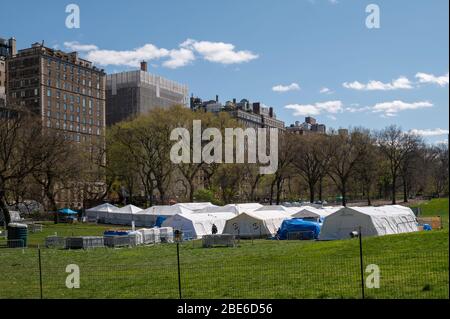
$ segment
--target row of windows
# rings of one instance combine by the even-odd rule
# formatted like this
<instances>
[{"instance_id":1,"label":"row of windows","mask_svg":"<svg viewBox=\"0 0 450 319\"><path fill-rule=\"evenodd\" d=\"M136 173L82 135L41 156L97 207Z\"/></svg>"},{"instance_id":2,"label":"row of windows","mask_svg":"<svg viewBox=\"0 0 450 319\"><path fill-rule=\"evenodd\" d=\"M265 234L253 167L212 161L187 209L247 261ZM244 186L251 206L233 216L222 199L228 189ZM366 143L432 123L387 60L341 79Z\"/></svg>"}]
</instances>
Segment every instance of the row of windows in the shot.
<instances>
[{"instance_id":1,"label":"row of windows","mask_svg":"<svg viewBox=\"0 0 450 319\"><path fill-rule=\"evenodd\" d=\"M47 127L50 128L62 129L64 130L75 131L79 133L81 132L84 133L100 135L101 133L101 129L99 128L86 127L85 125L81 126L79 125L75 125L72 123L67 124L69 123L59 121L55 121L54 123L49 119L47 119Z\"/></svg>"},{"instance_id":2,"label":"row of windows","mask_svg":"<svg viewBox=\"0 0 450 319\"><path fill-rule=\"evenodd\" d=\"M69 110L71 112L75 112L80 115L80 106L75 107L74 104L71 104L63 103L63 110L65 111ZM92 106L89 106L89 110L90 111L86 112L86 106L82 106L82 112L85 116L88 112L89 115L93 115L93 113ZM94 112L96 109L96 112L97 118L101 119L102 112L100 106L96 106L98 107L94 107ZM47 109L51 110L52 105L51 100L47 100ZM59 110L61 109L60 104L60 102L56 102L56 109Z\"/></svg>"},{"instance_id":3,"label":"row of windows","mask_svg":"<svg viewBox=\"0 0 450 319\"><path fill-rule=\"evenodd\" d=\"M61 69L65 72L70 72L70 74L74 74L83 75L90 78L91 76L97 78L96 73L88 71L81 67L77 67L71 64L65 63L61 63L61 61L59 60L54 60L48 57L47 62L47 67L51 68L54 63L56 70L61 70Z\"/></svg>"},{"instance_id":4,"label":"row of windows","mask_svg":"<svg viewBox=\"0 0 450 319\"><path fill-rule=\"evenodd\" d=\"M54 118L58 120L62 119L66 121L68 120L72 122L80 123L80 119L81 119L81 123L84 124L94 125L94 123L98 126L102 126L102 123L100 119L97 119L97 121L94 121L92 117L88 119L85 117L75 116L72 114L68 115L67 113L63 113L61 117L60 112L56 112L52 113L49 109L46 114L47 114L47 117L52 117L54 114Z\"/></svg>"},{"instance_id":5,"label":"row of windows","mask_svg":"<svg viewBox=\"0 0 450 319\"><path fill-rule=\"evenodd\" d=\"M101 92L99 88L99 84L97 84L97 90L91 90L90 88L86 89L85 87L80 88L79 86L75 86L67 82L63 82L62 86L61 84L61 80L57 80L55 84L56 89L63 89L67 91L73 91L80 94L91 96L95 96L98 98L102 97L101 96ZM52 80L48 78L47 82L47 86L50 87L52 86Z\"/></svg>"}]
</instances>

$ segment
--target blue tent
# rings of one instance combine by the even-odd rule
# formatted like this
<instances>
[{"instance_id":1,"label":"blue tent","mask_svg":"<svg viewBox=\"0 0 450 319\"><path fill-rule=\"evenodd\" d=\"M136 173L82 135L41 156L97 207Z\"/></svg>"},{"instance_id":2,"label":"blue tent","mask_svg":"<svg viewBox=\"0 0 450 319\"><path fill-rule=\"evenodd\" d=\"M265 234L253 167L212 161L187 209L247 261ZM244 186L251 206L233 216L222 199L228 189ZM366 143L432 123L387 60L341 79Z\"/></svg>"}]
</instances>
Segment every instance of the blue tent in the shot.
<instances>
[{"instance_id":1,"label":"blue tent","mask_svg":"<svg viewBox=\"0 0 450 319\"><path fill-rule=\"evenodd\" d=\"M277 234L280 240L284 240L288 239L288 234L296 234L298 239L317 239L319 235L321 228L321 224L317 223L318 222L307 221L297 218L284 220ZM291 238L293 237L289 236Z\"/></svg>"},{"instance_id":2,"label":"blue tent","mask_svg":"<svg viewBox=\"0 0 450 319\"><path fill-rule=\"evenodd\" d=\"M64 208L57 211L60 212L58 213L69 215L73 215L78 214L77 212L72 210L68 208Z\"/></svg>"},{"instance_id":3,"label":"blue tent","mask_svg":"<svg viewBox=\"0 0 450 319\"><path fill-rule=\"evenodd\" d=\"M156 220L155 225L157 227L161 227L163 222L168 218L165 216L158 216Z\"/></svg>"}]
</instances>

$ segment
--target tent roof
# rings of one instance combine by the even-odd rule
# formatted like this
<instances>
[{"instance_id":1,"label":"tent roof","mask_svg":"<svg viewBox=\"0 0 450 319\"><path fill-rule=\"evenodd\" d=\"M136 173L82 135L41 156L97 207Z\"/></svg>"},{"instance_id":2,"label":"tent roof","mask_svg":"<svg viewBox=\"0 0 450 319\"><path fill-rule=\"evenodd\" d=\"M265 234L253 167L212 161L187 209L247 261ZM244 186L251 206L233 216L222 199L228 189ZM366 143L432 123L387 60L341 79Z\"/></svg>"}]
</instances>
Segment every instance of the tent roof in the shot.
<instances>
[{"instance_id":1,"label":"tent roof","mask_svg":"<svg viewBox=\"0 0 450 319\"><path fill-rule=\"evenodd\" d=\"M214 214L208 213L210 214L203 213L205 214L190 213L186 213L188 214L176 214L177 217L193 221L193 222L212 221L219 219L222 219L227 220L232 218L236 216L234 213L224 213Z\"/></svg>"},{"instance_id":2,"label":"tent roof","mask_svg":"<svg viewBox=\"0 0 450 319\"><path fill-rule=\"evenodd\" d=\"M129 204L131 205L127 205L121 208L116 212L122 213L135 214L141 211L142 211L142 209L136 206Z\"/></svg>"},{"instance_id":3,"label":"tent roof","mask_svg":"<svg viewBox=\"0 0 450 319\"><path fill-rule=\"evenodd\" d=\"M257 210L256 211L243 213L240 215L246 215L259 220L275 219L282 218L290 218L290 214L287 213L283 211L277 210L265 210L261 211Z\"/></svg>"},{"instance_id":4,"label":"tent roof","mask_svg":"<svg viewBox=\"0 0 450 319\"><path fill-rule=\"evenodd\" d=\"M258 211L276 211L293 212L296 208L298 211L299 207L286 207L282 205L265 205L255 210L255 212Z\"/></svg>"},{"instance_id":5,"label":"tent roof","mask_svg":"<svg viewBox=\"0 0 450 319\"><path fill-rule=\"evenodd\" d=\"M378 217L389 215L387 216L400 215L411 215L415 216L411 209L407 207L399 205L387 205L383 206L379 206L375 207L371 206L365 207L348 207L342 208L336 212L344 212L350 210L366 215L373 216L380 216Z\"/></svg>"},{"instance_id":6,"label":"tent roof","mask_svg":"<svg viewBox=\"0 0 450 319\"><path fill-rule=\"evenodd\" d=\"M186 208L186 207L174 205L161 205L157 206L153 206L139 212L139 214L159 215L170 216L178 214L192 213L192 211Z\"/></svg>"},{"instance_id":7,"label":"tent roof","mask_svg":"<svg viewBox=\"0 0 450 319\"><path fill-rule=\"evenodd\" d=\"M118 212L119 210L119 208L111 204L107 203L105 203L92 208L85 210L88 212Z\"/></svg>"},{"instance_id":8,"label":"tent roof","mask_svg":"<svg viewBox=\"0 0 450 319\"><path fill-rule=\"evenodd\" d=\"M194 211L203 209L207 207L218 207L210 202L198 202L194 203L178 203L171 206L180 206Z\"/></svg>"}]
</instances>

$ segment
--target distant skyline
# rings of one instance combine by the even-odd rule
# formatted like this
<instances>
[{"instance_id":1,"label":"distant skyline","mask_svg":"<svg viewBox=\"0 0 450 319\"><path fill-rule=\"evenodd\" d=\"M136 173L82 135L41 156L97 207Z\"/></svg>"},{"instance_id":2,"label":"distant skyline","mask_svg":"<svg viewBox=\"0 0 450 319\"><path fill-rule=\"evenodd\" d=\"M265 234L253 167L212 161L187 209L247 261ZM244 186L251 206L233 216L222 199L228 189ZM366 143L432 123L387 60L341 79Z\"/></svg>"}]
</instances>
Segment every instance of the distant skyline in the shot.
<instances>
[{"instance_id":1,"label":"distant skyline","mask_svg":"<svg viewBox=\"0 0 450 319\"><path fill-rule=\"evenodd\" d=\"M278 117L288 125L303 120L305 116L314 116L319 122L335 129L362 126L377 130L393 123L421 135L429 142L447 141L449 126L449 50L448 0L420 1L405 1L295 0L271 1L267 0L221 1L196 0L144 1L24 1L2 2L0 13L0 38L16 37L18 49L29 47L31 43L45 41L45 45L67 51L79 51L80 55L111 73L138 68L140 60L148 60L150 72L188 85L191 93L205 99L214 98L217 93L222 101L246 98L273 107ZM64 9L72 2L80 7L80 29L68 29L65 25L67 14ZM380 7L380 29L366 28L366 6L372 3Z\"/></svg>"}]
</instances>

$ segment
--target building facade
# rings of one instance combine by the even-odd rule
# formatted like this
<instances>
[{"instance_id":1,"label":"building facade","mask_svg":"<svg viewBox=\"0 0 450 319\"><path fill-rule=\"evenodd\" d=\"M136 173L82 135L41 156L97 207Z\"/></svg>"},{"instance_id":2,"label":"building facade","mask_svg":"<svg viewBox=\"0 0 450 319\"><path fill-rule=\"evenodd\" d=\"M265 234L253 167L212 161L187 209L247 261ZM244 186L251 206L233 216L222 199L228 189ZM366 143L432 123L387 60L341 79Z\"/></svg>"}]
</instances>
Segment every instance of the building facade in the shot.
<instances>
[{"instance_id":1,"label":"building facade","mask_svg":"<svg viewBox=\"0 0 450 319\"><path fill-rule=\"evenodd\" d=\"M104 71L96 67L89 61L79 58L77 52L67 53L49 48L39 43L35 43L29 48L19 50L17 54L6 59L7 84L8 104L15 106L21 106L40 116L43 127L58 130L69 141L84 144L86 152L90 152L91 159L98 159L97 155L105 145L105 90L106 76ZM80 191L70 193L70 191L56 198L60 205L67 205L71 207L81 207L83 203L83 197Z\"/></svg>"},{"instance_id":2,"label":"building facade","mask_svg":"<svg viewBox=\"0 0 450 319\"><path fill-rule=\"evenodd\" d=\"M0 107L6 107L6 99L7 95L6 91L7 87L6 80L7 82L6 67L6 59L16 55L16 40L14 37L7 40L0 37Z\"/></svg>"},{"instance_id":3,"label":"building facade","mask_svg":"<svg viewBox=\"0 0 450 319\"><path fill-rule=\"evenodd\" d=\"M107 105L106 124L111 125L134 117L140 114L144 114L157 107L167 108L176 105L187 105L188 97L188 87L184 85L147 72L147 62L141 62L141 70L124 72L108 75L106 83L106 103Z\"/></svg>"}]
</instances>

